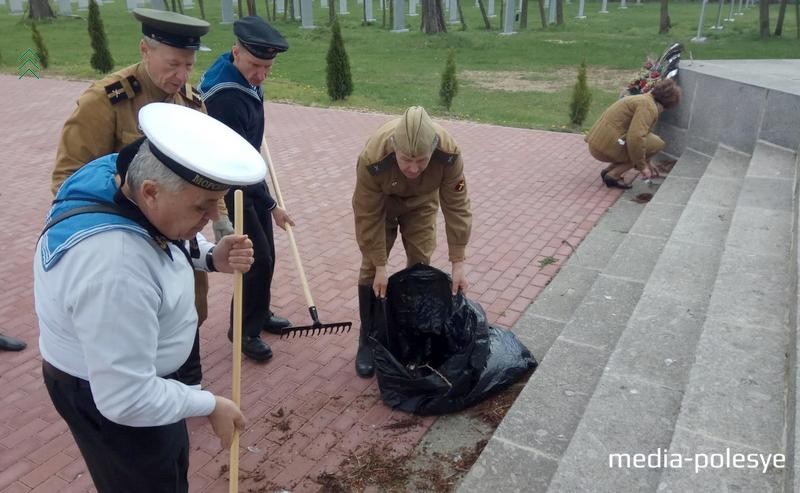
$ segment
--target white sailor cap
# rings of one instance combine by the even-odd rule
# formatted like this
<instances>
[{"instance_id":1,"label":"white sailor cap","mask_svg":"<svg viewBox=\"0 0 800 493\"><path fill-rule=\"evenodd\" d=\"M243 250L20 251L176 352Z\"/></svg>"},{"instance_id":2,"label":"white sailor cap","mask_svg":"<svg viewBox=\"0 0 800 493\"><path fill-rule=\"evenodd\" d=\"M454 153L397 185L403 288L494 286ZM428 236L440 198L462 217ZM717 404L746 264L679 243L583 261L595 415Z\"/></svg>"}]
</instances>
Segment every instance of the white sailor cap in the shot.
<instances>
[{"instance_id":1,"label":"white sailor cap","mask_svg":"<svg viewBox=\"0 0 800 493\"><path fill-rule=\"evenodd\" d=\"M246 140L225 124L201 112L180 105L167 103L152 103L142 107L139 113L139 125L150 144L151 151L161 162L182 178L194 185L207 190L220 191L235 186L249 185L263 181L266 175L266 164L259 152Z\"/></svg>"}]
</instances>

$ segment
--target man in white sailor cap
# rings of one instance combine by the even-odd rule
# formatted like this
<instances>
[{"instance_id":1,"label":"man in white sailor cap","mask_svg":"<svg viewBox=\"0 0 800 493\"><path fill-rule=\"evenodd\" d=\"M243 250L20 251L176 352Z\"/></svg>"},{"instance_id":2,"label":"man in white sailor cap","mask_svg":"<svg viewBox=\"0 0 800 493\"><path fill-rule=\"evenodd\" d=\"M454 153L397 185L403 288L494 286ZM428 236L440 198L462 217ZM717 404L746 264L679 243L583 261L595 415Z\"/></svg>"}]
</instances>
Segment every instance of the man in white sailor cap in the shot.
<instances>
[{"instance_id":1,"label":"man in white sailor cap","mask_svg":"<svg viewBox=\"0 0 800 493\"><path fill-rule=\"evenodd\" d=\"M244 235L226 235L214 246L199 233L218 214L218 202L230 188L264 181L266 170L260 153L227 126L199 112L173 104L154 103L141 108L138 119L145 137L115 153L99 158L81 167L61 185L37 246L34 264L34 297L39 326L44 381L55 408L68 424L99 492L186 492L189 450L185 417L206 416L224 448L229 447L234 429L243 430L244 416L231 400L186 385L173 378L192 347L197 321L192 270L246 273L253 261L252 242Z\"/></svg>"},{"instance_id":2,"label":"man in white sailor cap","mask_svg":"<svg viewBox=\"0 0 800 493\"><path fill-rule=\"evenodd\" d=\"M84 165L108 154L115 153L142 136L138 120L139 109L152 102L168 102L188 107L205 113L206 109L196 89L188 83L196 60L196 52L202 48L201 39L211 28L208 22L178 13L137 7L130 14L141 23L142 36L138 43L141 61L111 74L91 85L79 98L72 114L63 125L52 177L52 191L54 196L64 180ZM195 271L195 301L198 314L198 329L193 349L179 373L179 379L188 384L200 385L202 380L199 328L208 316L208 274ZM220 216L212 225L216 239L233 232L224 201L220 201Z\"/></svg>"}]
</instances>

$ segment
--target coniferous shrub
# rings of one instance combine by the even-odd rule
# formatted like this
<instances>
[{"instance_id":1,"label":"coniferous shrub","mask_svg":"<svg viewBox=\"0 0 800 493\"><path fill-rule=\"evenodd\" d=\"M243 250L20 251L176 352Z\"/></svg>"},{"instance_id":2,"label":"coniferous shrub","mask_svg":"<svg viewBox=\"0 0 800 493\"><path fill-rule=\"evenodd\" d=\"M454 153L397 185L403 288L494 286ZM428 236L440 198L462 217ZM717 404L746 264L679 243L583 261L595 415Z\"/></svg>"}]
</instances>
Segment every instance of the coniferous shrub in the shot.
<instances>
[{"instance_id":1,"label":"coniferous shrub","mask_svg":"<svg viewBox=\"0 0 800 493\"><path fill-rule=\"evenodd\" d=\"M572 98L570 104L570 120L573 125L580 126L586 119L591 104L592 96L587 84L586 67L586 63L584 59L579 67L577 81L574 87Z\"/></svg>"},{"instance_id":2,"label":"coniferous shrub","mask_svg":"<svg viewBox=\"0 0 800 493\"><path fill-rule=\"evenodd\" d=\"M444 71L441 78L441 84L439 93L441 105L445 107L449 112L452 102L458 91L458 82L456 77L455 54L454 50L449 51Z\"/></svg>"},{"instance_id":3,"label":"coniferous shrub","mask_svg":"<svg viewBox=\"0 0 800 493\"><path fill-rule=\"evenodd\" d=\"M37 27L35 22L31 24L32 38L36 48L35 53L39 60L43 68L48 68L49 62L49 53L46 46L43 38Z\"/></svg>"},{"instance_id":4,"label":"coniferous shrub","mask_svg":"<svg viewBox=\"0 0 800 493\"><path fill-rule=\"evenodd\" d=\"M332 25L332 34L330 46L326 58L327 63L326 72L327 92L332 101L343 100L353 92L353 86L349 61L345 48L338 19L335 19Z\"/></svg>"},{"instance_id":5,"label":"coniferous shrub","mask_svg":"<svg viewBox=\"0 0 800 493\"><path fill-rule=\"evenodd\" d=\"M88 28L93 52L90 61L91 66L96 70L102 73L110 72L113 68L114 62L108 47L107 38L104 29L98 6L95 0L89 0Z\"/></svg>"}]
</instances>

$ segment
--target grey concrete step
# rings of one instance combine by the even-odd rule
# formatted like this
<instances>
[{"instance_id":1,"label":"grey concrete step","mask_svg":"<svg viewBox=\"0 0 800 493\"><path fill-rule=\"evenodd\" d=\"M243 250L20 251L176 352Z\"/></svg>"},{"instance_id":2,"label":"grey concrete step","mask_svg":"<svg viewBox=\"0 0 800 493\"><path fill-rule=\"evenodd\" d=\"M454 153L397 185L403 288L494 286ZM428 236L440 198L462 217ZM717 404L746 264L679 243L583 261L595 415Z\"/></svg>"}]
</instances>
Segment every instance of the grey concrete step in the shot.
<instances>
[{"instance_id":1,"label":"grey concrete step","mask_svg":"<svg viewBox=\"0 0 800 493\"><path fill-rule=\"evenodd\" d=\"M460 491L545 491L595 389L605 366L641 295L650 272L681 212L709 161L709 157L687 149L654 198L646 207L630 201L630 197L649 188L632 189L614 206L572 256L567 264L514 327L514 331L536 354L541 364L501 423L476 464L461 484ZM636 256L635 269L626 269L625 265L635 265L623 259Z\"/></svg>"},{"instance_id":2,"label":"grey concrete step","mask_svg":"<svg viewBox=\"0 0 800 493\"><path fill-rule=\"evenodd\" d=\"M800 241L800 198L800 160L800 148L796 160L798 175L795 184L795 202L793 222L793 244L791 250L790 257L794 264L792 271L794 276L793 283L795 291L794 303L790 302L791 309L790 318L790 349L788 357L787 426L787 471L784 491L788 493L800 491L800 408L797 404L800 393L800 365L798 365L798 357L800 351L800 249L797 245Z\"/></svg>"},{"instance_id":3,"label":"grey concrete step","mask_svg":"<svg viewBox=\"0 0 800 493\"><path fill-rule=\"evenodd\" d=\"M719 146L690 197L669 238L631 235L625 241L650 240L649 247L618 251L619 263L617 275L635 279L643 284L642 295L633 301L634 308L620 333L603 373L547 491L654 491L659 481L659 470L655 468L611 468L608 462L612 454L646 454L669 445L702 322L705 317L708 295L713 287L724 241L750 156ZM653 200L658 204L686 194L661 195L662 187ZM593 330L607 330L603 324L597 324Z\"/></svg>"},{"instance_id":4,"label":"grey concrete step","mask_svg":"<svg viewBox=\"0 0 800 493\"><path fill-rule=\"evenodd\" d=\"M655 191L637 179L634 188L626 192L607 212L573 254L557 276L542 292L514 326L513 330L526 345L531 348L537 360L541 361L585 297L600 272L610 265L610 271L613 276L619 269L619 256L614 258L618 248L625 242L623 249L633 255L642 250L638 247L648 243L658 243L656 238L667 238L674 227L689 197L708 164L710 157L688 148L650 203L645 205L629 200L638 194ZM647 261L635 265L646 266Z\"/></svg>"},{"instance_id":5,"label":"grey concrete step","mask_svg":"<svg viewBox=\"0 0 800 493\"><path fill-rule=\"evenodd\" d=\"M793 265L797 260L790 258L796 207L794 200L797 166L797 153L758 141L740 193L722 254L719 270L710 300L672 439L668 447L670 453L693 457L697 454L786 454L786 428L787 356L789 352L791 308L797 299ZM693 467L663 469L657 491L784 491L784 467L768 467L766 471L750 467L708 467L696 471Z\"/></svg>"}]
</instances>

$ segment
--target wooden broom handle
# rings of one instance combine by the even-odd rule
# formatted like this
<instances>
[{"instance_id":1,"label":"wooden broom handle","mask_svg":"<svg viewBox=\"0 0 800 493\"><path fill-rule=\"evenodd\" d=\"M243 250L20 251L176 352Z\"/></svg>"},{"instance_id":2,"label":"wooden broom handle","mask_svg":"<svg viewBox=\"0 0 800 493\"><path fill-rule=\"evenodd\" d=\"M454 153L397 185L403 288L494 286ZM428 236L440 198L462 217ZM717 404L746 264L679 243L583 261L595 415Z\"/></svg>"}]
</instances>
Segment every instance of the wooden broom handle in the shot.
<instances>
[{"instance_id":1,"label":"wooden broom handle","mask_svg":"<svg viewBox=\"0 0 800 493\"><path fill-rule=\"evenodd\" d=\"M234 271L233 304L233 335L232 394L232 400L239 408L241 404L241 351L242 329L242 304L243 280L241 271ZM238 493L239 448L239 432L235 428L230 451L229 478L229 493ZM239 190L234 191L234 235L243 235L243 192Z\"/></svg>"},{"instance_id":2,"label":"wooden broom handle","mask_svg":"<svg viewBox=\"0 0 800 493\"><path fill-rule=\"evenodd\" d=\"M313 307L315 306L306 277L293 232L290 225L286 223L286 231L288 234L290 247L299 276L306 301L308 307ZM261 153L268 167L270 176L278 206L285 210L285 207L276 173L272 161L265 136L262 140Z\"/></svg>"}]
</instances>

